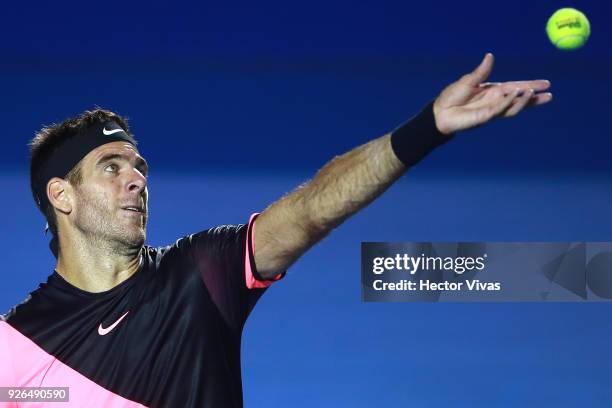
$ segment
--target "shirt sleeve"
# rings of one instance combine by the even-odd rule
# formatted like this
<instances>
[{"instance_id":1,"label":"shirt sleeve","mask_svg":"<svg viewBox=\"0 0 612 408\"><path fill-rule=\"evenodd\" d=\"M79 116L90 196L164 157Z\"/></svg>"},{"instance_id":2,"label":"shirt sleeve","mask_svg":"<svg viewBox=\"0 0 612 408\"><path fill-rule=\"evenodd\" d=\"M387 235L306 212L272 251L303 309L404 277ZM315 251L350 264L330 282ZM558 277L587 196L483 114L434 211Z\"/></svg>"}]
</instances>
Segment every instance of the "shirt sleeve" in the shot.
<instances>
[{"instance_id":1,"label":"shirt sleeve","mask_svg":"<svg viewBox=\"0 0 612 408\"><path fill-rule=\"evenodd\" d=\"M256 243L253 241L255 220L259 214L255 213L251 216L248 224L230 225L224 225L206 230L190 236L190 251L205 286L213 301L228 321L235 327L242 327L247 317L259 298L273 282L282 278L286 272L280 273L271 280L264 280L257 271L253 255Z\"/></svg>"},{"instance_id":2,"label":"shirt sleeve","mask_svg":"<svg viewBox=\"0 0 612 408\"><path fill-rule=\"evenodd\" d=\"M247 240L244 257L245 263L245 279L246 285L249 289L258 288L268 288L273 282L282 278L285 274L285 272L277 275L271 280L263 280L257 271L254 260L254 253L255 245L254 241L255 231L255 219L258 217L259 213L253 213L250 218L247 229Z\"/></svg>"}]
</instances>

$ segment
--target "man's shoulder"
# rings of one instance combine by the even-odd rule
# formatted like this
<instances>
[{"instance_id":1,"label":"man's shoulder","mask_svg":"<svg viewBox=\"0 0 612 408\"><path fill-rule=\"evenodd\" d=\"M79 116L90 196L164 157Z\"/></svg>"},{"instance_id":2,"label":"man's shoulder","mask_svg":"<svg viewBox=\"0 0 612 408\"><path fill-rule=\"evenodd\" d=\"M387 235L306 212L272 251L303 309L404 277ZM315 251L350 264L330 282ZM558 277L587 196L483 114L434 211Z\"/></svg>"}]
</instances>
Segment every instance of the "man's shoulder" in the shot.
<instances>
[{"instance_id":1,"label":"man's shoulder","mask_svg":"<svg viewBox=\"0 0 612 408\"><path fill-rule=\"evenodd\" d=\"M27 295L25 299L20 302L12 307L5 313L0 316L0 321L4 322L9 323L13 321L28 311L33 304L33 297L39 289L36 290Z\"/></svg>"},{"instance_id":2,"label":"man's shoulder","mask_svg":"<svg viewBox=\"0 0 612 408\"><path fill-rule=\"evenodd\" d=\"M145 246L146 251L153 257L163 257L170 254L177 255L188 255L191 250L196 247L207 245L236 243L240 242L240 238L246 233L246 224L224 224L205 229L182 236L173 243L165 246Z\"/></svg>"}]
</instances>

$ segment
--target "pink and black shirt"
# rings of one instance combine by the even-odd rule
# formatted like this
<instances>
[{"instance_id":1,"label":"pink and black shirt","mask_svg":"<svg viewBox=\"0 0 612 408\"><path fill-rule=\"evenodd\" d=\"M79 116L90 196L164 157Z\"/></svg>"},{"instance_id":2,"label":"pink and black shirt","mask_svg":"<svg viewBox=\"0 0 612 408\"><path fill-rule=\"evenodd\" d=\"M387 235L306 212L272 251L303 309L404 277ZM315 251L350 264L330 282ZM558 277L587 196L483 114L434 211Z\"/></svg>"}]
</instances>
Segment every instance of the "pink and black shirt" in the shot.
<instances>
[{"instance_id":1,"label":"pink and black shirt","mask_svg":"<svg viewBox=\"0 0 612 408\"><path fill-rule=\"evenodd\" d=\"M90 293L76 288L55 272L24 301L0 318L0 387L69 387L70 403L52 403L50 406L93 407L242 407L240 347L243 326L254 305L272 281L264 281L257 275L253 260L253 215L248 225L220 226L179 239L175 244L163 248L143 247L143 267L121 284L106 292ZM16 407L20 405L0 402L0 407ZM43 406L36 403L26 403L27 407ZM284 273L277 276L274 280L282 278Z\"/></svg>"}]
</instances>

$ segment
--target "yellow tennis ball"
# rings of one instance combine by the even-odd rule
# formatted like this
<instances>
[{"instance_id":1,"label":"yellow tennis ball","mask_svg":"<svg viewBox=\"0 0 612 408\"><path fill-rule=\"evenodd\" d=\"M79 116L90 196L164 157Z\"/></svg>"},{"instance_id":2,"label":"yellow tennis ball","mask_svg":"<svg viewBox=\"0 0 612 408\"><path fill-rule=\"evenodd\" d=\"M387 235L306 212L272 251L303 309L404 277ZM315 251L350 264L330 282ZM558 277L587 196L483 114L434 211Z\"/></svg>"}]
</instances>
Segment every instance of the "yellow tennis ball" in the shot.
<instances>
[{"instance_id":1,"label":"yellow tennis ball","mask_svg":"<svg viewBox=\"0 0 612 408\"><path fill-rule=\"evenodd\" d=\"M581 12L572 8L563 8L556 11L549 19L546 26L546 31L551 42L558 48L562 50L573 50L582 47L586 42L590 34L590 24L586 16Z\"/></svg>"}]
</instances>

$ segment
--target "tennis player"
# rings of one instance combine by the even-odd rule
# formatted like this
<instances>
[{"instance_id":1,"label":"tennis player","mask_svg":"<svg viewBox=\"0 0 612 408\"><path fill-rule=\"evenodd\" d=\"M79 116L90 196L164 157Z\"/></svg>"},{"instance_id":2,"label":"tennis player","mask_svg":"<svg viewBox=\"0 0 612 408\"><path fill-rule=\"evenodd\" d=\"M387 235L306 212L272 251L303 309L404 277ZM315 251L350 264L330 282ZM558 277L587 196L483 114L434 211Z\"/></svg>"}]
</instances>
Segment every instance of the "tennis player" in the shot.
<instances>
[{"instance_id":1,"label":"tennis player","mask_svg":"<svg viewBox=\"0 0 612 408\"><path fill-rule=\"evenodd\" d=\"M46 218L53 237L51 247L57 259L54 272L20 304L14 307L0 321L0 387L68 387L69 402L49 406L92 407L241 407L243 403L240 364L241 331L250 312L267 287L284 276L286 269L313 245L385 191L398 178L436 147L449 140L455 133L487 123L494 118L514 116L526 108L551 102L548 80L534 80L499 83L486 82L493 67L494 57L488 53L478 67L447 87L417 115L393 131L330 161L307 183L269 206L260 214L253 214L245 225L223 225L180 238L171 246L156 248L145 245L148 212L147 165L125 120L113 112L97 109L41 130L31 142L31 186L35 202ZM17 407L21 401L5 399L0 406Z\"/></svg>"}]
</instances>

